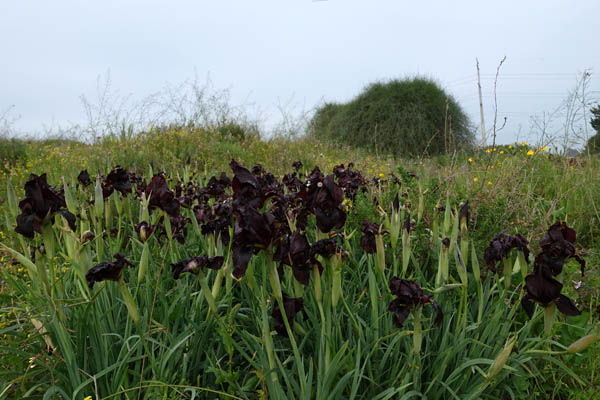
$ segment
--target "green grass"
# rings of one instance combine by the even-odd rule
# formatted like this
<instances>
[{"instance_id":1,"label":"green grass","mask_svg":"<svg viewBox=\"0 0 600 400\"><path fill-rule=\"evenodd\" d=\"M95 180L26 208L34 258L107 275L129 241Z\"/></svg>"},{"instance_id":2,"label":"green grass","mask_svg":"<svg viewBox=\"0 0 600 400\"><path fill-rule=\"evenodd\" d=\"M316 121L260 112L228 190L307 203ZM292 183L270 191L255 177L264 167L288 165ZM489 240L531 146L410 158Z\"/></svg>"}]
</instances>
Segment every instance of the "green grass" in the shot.
<instances>
[{"instance_id":1,"label":"green grass","mask_svg":"<svg viewBox=\"0 0 600 400\"><path fill-rule=\"evenodd\" d=\"M431 399L462 398L554 398L591 399L600 389L600 347L597 343L580 354L566 354L565 347L597 326L600 233L598 157L574 163L555 157L520 144L431 159L395 159L305 138L294 140L278 138L266 141L250 135L241 140L235 136L199 129L153 129L131 138L109 137L91 145L68 141L27 142L19 160L0 172L0 183L6 188L9 178L18 200L24 196L23 187L29 173L47 173L49 183L59 185L63 176L72 193L80 222L95 233L114 226L120 233L78 245L85 226L79 226L73 237L58 219L52 235L56 250L54 255L35 253L46 240L38 235L32 241L14 234L14 212L9 211L5 190L0 191L1 242L35 260L35 270L15 262L15 256L2 251L0 286L0 399L7 398L144 398L379 398L417 398L420 393ZM94 198L94 187L75 189L75 178L81 169L106 174L116 163L147 176L150 163L154 172L164 170L172 180L188 175L198 183L223 170L232 176L228 165L232 158L249 167L257 163L279 176L290 171L292 161L301 160L307 172L317 165L327 174L335 165L352 161L367 177L383 177L383 181L355 199L349 210L344 248L349 253L343 267L342 300L334 308L329 294L333 279L326 259L322 281L324 301L318 302L313 283L303 289L305 314L294 319L296 350L288 338L264 333L275 297L268 278L269 260L262 251L250 261L254 272L238 283L225 276L217 298L218 313L210 313L197 276L185 274L177 282L171 278L170 263L200 254L228 254L227 249L212 243L189 226L185 244L154 236L148 241L150 254L145 275L137 275L143 247L132 228L140 219L140 202L130 196L122 201L113 194L99 219L88 200ZM358 244L363 220L383 222L391 215L391 201L398 192L405 210L416 218L422 193L423 215L411 237L408 277L417 280L428 294L434 291L440 251L439 240L430 238L434 223L443 224L444 213L434 213L434 207L448 204L454 209L468 199L472 207L468 235L483 271L483 250L497 233L522 234L528 239L535 254L548 226L561 219L577 230L577 247L584 253L589 267L583 280L576 263L569 262L563 273L564 293L578 303L582 316L558 319L551 338L544 338L541 311L530 321L520 309L522 275L514 274L509 290L490 273L483 273L480 290L471 256L467 256L468 286L435 293L446 317L438 328L433 323L433 308L423 307L423 348L420 354L413 353L414 317L409 317L401 330L395 326L387 307L393 297L388 290L389 279L402 260L402 244L392 251L388 234L385 238L386 274L377 273L375 258L364 253ZM89 291L82 275L92 266L109 258L120 251L137 266L126 269L123 278L140 312L140 324L133 324L116 282L102 282ZM506 343L516 336L516 345L503 370L492 380L484 376ZM298 293L287 266L281 281L286 294ZM450 256L450 283L461 282L455 257ZM311 243L318 239L311 219L307 231ZM206 278L211 286L220 273L209 270ZM391 173L401 178L401 187L391 183ZM253 289L247 284L250 275L257 282ZM41 321L42 329L35 328L33 321Z\"/></svg>"},{"instance_id":2,"label":"green grass","mask_svg":"<svg viewBox=\"0 0 600 400\"><path fill-rule=\"evenodd\" d=\"M27 145L22 141L17 139L0 137L0 171L7 172L12 168L19 164L26 156L26 151Z\"/></svg>"}]
</instances>

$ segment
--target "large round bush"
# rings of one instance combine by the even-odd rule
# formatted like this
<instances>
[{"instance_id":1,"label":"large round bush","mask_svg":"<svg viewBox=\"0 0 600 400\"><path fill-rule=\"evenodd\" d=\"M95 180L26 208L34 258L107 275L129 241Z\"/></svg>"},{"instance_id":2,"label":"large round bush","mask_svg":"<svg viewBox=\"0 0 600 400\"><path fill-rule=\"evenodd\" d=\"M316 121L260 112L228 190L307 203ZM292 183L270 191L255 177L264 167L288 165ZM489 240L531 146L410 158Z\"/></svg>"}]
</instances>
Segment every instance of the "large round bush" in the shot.
<instances>
[{"instance_id":1,"label":"large round bush","mask_svg":"<svg viewBox=\"0 0 600 400\"><path fill-rule=\"evenodd\" d=\"M432 80L423 78L408 79L374 83L367 86L359 96L345 104L327 103L317 110L309 127L309 133L320 139L337 142L381 152L387 152L402 156L431 155L443 153L471 145L474 137L470 127L469 119L457 102Z\"/></svg>"}]
</instances>

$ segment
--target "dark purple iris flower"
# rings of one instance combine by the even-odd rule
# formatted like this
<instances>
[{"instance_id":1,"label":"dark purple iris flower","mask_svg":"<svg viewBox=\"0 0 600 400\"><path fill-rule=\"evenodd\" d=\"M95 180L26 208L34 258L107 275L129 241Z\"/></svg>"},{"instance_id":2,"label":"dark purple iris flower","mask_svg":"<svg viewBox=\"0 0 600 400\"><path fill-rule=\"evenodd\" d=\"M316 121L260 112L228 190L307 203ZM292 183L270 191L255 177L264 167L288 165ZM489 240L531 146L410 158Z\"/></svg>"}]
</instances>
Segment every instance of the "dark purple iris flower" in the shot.
<instances>
[{"instance_id":1,"label":"dark purple iris flower","mask_svg":"<svg viewBox=\"0 0 600 400\"><path fill-rule=\"evenodd\" d=\"M198 274L201 269L207 268L217 270L221 268L224 261L224 257L220 256L216 256L211 258L205 255L203 256L198 256L187 259L182 260L176 263L171 264L173 278L177 280L180 276L180 274L187 272L195 274Z\"/></svg>"},{"instance_id":2,"label":"dark purple iris flower","mask_svg":"<svg viewBox=\"0 0 600 400\"><path fill-rule=\"evenodd\" d=\"M91 268L86 274L86 278L90 291L96 282L100 282L106 280L118 281L121 278L123 269L126 265L133 266L131 262L120 253L114 254L115 262L102 262Z\"/></svg>"},{"instance_id":3,"label":"dark purple iris flower","mask_svg":"<svg viewBox=\"0 0 600 400\"><path fill-rule=\"evenodd\" d=\"M50 221L54 214L57 213L65 217L71 229L75 232L76 228L75 222L77 218L66 209L66 204L63 190L59 191L48 185L46 174L39 175L31 174L24 187L25 191L25 197L19 203L19 207L22 213L17 216L17 225L14 231L28 238L33 238L35 232L41 233L41 227L45 222Z\"/></svg>"},{"instance_id":4,"label":"dark purple iris flower","mask_svg":"<svg viewBox=\"0 0 600 400\"><path fill-rule=\"evenodd\" d=\"M307 193L308 205L314 213L316 217L316 224L320 231L327 233L334 229L339 229L344 226L346 219L346 215L341 206L344 198L344 194L341 188L334 182L332 174L324 178L318 167L315 168L307 180Z\"/></svg>"},{"instance_id":5,"label":"dark purple iris flower","mask_svg":"<svg viewBox=\"0 0 600 400\"><path fill-rule=\"evenodd\" d=\"M527 246L528 242L524 237L519 234L513 237L504 233L501 233L494 237L485 251L484 259L489 270L495 273L496 271L496 264L508 256L511 249L515 248L523 252L526 260L528 262L530 252Z\"/></svg>"},{"instance_id":6,"label":"dark purple iris flower","mask_svg":"<svg viewBox=\"0 0 600 400\"><path fill-rule=\"evenodd\" d=\"M185 244L185 240L187 225L190 221L189 218L186 218L179 214L175 216L168 216L171 225L172 237L176 240L181 244ZM163 234L166 234L166 226L162 225Z\"/></svg>"},{"instance_id":7,"label":"dark purple iris flower","mask_svg":"<svg viewBox=\"0 0 600 400\"><path fill-rule=\"evenodd\" d=\"M106 199L116 190L120 192L124 196L132 192L132 185L129 172L120 166L115 166L106 177L102 185L103 195L104 199Z\"/></svg>"},{"instance_id":8,"label":"dark purple iris flower","mask_svg":"<svg viewBox=\"0 0 600 400\"><path fill-rule=\"evenodd\" d=\"M143 221L138 224L134 226L134 230L135 230L141 242L146 242L148 239L156 229L157 227L150 224L145 221Z\"/></svg>"},{"instance_id":9,"label":"dark purple iris flower","mask_svg":"<svg viewBox=\"0 0 600 400\"><path fill-rule=\"evenodd\" d=\"M268 172L261 171L262 173L260 175L256 175L260 185L261 200L263 204L267 199L277 197L282 197L284 194L283 186L277 179L274 175Z\"/></svg>"},{"instance_id":10,"label":"dark purple iris flower","mask_svg":"<svg viewBox=\"0 0 600 400\"><path fill-rule=\"evenodd\" d=\"M367 191L367 180L365 179L360 171L352 169L354 163L350 163L346 169L343 164L333 167L333 172L337 180L338 184L343 190L345 197L354 200L359 190L363 192Z\"/></svg>"},{"instance_id":11,"label":"dark purple iris flower","mask_svg":"<svg viewBox=\"0 0 600 400\"><path fill-rule=\"evenodd\" d=\"M552 270L553 275L557 275L561 273L564 264L568 258L574 258L580 263L582 276L584 276L585 268L585 261L577 255L574 244L576 239L576 231L567 226L565 222L557 222L548 229L546 236L541 240L540 245L542 249L542 263Z\"/></svg>"},{"instance_id":12,"label":"dark purple iris flower","mask_svg":"<svg viewBox=\"0 0 600 400\"><path fill-rule=\"evenodd\" d=\"M304 186L302 181L297 177L297 173L296 172L292 172L285 175L282 179L282 183L286 186L288 190L294 193L300 192Z\"/></svg>"},{"instance_id":13,"label":"dark purple iris flower","mask_svg":"<svg viewBox=\"0 0 600 400\"><path fill-rule=\"evenodd\" d=\"M212 208L206 204L204 205L195 207L196 217L197 221L201 224L201 231L203 235L213 234L216 239L218 235L224 244L228 244L230 239L229 229L232 221L233 210L230 201L224 201L214 205Z\"/></svg>"},{"instance_id":14,"label":"dark purple iris flower","mask_svg":"<svg viewBox=\"0 0 600 400\"><path fill-rule=\"evenodd\" d=\"M239 207L234 210L235 219L233 241L231 250L234 269L233 276L238 279L244 275L250 260L254 252L267 248L275 238L276 228L274 223L275 217L269 212L262 213L251 207Z\"/></svg>"},{"instance_id":15,"label":"dark purple iris flower","mask_svg":"<svg viewBox=\"0 0 600 400\"><path fill-rule=\"evenodd\" d=\"M314 211L316 218L317 226L321 232L327 233L334 229L340 229L344 226L347 214L339 208L315 208Z\"/></svg>"},{"instance_id":16,"label":"dark purple iris flower","mask_svg":"<svg viewBox=\"0 0 600 400\"><path fill-rule=\"evenodd\" d=\"M225 191L227 188L232 186L232 181L223 171L218 180L215 176L211 177L209 181L206 186L200 189L198 193L198 198L206 202L209 198L220 199L225 195Z\"/></svg>"},{"instance_id":17,"label":"dark purple iris flower","mask_svg":"<svg viewBox=\"0 0 600 400\"><path fill-rule=\"evenodd\" d=\"M82 170L79 174L77 178L78 182L82 185L85 186L89 186L91 183L91 179L89 174L87 170Z\"/></svg>"},{"instance_id":18,"label":"dark purple iris flower","mask_svg":"<svg viewBox=\"0 0 600 400\"><path fill-rule=\"evenodd\" d=\"M394 322L400 329L412 309L422 306L426 304L431 304L434 308L436 312L436 316L435 323L439 325L441 323L443 316L442 310L438 303L434 301L432 295L424 295L423 291L416 281L411 281L393 277L389 286L391 293L398 297L389 304L388 310L394 313Z\"/></svg>"},{"instance_id":19,"label":"dark purple iris flower","mask_svg":"<svg viewBox=\"0 0 600 400\"><path fill-rule=\"evenodd\" d=\"M299 232L295 232L290 235L288 234L281 237L273 259L280 262L285 265L291 266L294 277L299 282L304 285L308 285L310 276L310 263L309 265L311 247L307 239L305 234Z\"/></svg>"},{"instance_id":20,"label":"dark purple iris flower","mask_svg":"<svg viewBox=\"0 0 600 400\"><path fill-rule=\"evenodd\" d=\"M381 229L380 225L376 223L372 223L365 220L361 229L363 233L360 239L360 245L363 250L368 253L372 254L376 252L376 235L381 234L388 233L384 230L379 231Z\"/></svg>"},{"instance_id":21,"label":"dark purple iris flower","mask_svg":"<svg viewBox=\"0 0 600 400\"><path fill-rule=\"evenodd\" d=\"M574 245L576 234L575 230L568 227L565 222L556 223L549 228L547 234L539 243L543 251L535 257L534 272L525 278L525 285L527 293L523 298L521 304L530 318L534 315L534 301L546 307L555 302L559 311L568 316L579 315L580 313L573 301L561 293L563 284L553 278L562 272L565 261L570 257L576 258L582 266L582 276L584 271L585 261L576 255Z\"/></svg>"},{"instance_id":22,"label":"dark purple iris flower","mask_svg":"<svg viewBox=\"0 0 600 400\"><path fill-rule=\"evenodd\" d=\"M319 255L324 258L328 258L335 254L339 251L341 251L336 240L332 238L322 239L314 243L313 244L310 249L310 255L309 259L311 265L316 265L319 269L320 272L322 272L323 268L322 264L317 260L316 255Z\"/></svg>"},{"instance_id":23,"label":"dark purple iris flower","mask_svg":"<svg viewBox=\"0 0 600 400\"><path fill-rule=\"evenodd\" d=\"M521 304L530 318L533 316L534 308L534 301L546 307L552 303L555 303L559 311L568 316L578 315L581 313L573 302L568 297L564 296L561 292L563 285L552 277L552 274L549 268L537 263L538 259L536 257L536 263L534 267L534 272L525 278L525 282L527 294L522 299Z\"/></svg>"},{"instance_id":24,"label":"dark purple iris flower","mask_svg":"<svg viewBox=\"0 0 600 400\"><path fill-rule=\"evenodd\" d=\"M194 205L192 208L197 223L200 225L210 221L215 218L211 205L206 202L200 202L200 204Z\"/></svg>"},{"instance_id":25,"label":"dark purple iris flower","mask_svg":"<svg viewBox=\"0 0 600 400\"><path fill-rule=\"evenodd\" d=\"M232 160L229 164L234 174L234 177L232 181L233 197L234 201L234 208L239 205L249 207L258 208L262 207L261 188L259 181L254 174L234 160Z\"/></svg>"},{"instance_id":26,"label":"dark purple iris flower","mask_svg":"<svg viewBox=\"0 0 600 400\"><path fill-rule=\"evenodd\" d=\"M198 198L198 194L200 190L194 182L190 180L185 184L181 181L177 181L174 187L175 197L179 205L189 208L191 208L194 202Z\"/></svg>"},{"instance_id":27,"label":"dark purple iris flower","mask_svg":"<svg viewBox=\"0 0 600 400\"><path fill-rule=\"evenodd\" d=\"M145 189L145 194L149 201L149 206L150 210L157 208L159 208L166 212L168 215L174 217L179 215L180 211L180 206L179 202L175 196L174 192L169 189L164 174L155 174Z\"/></svg>"}]
</instances>

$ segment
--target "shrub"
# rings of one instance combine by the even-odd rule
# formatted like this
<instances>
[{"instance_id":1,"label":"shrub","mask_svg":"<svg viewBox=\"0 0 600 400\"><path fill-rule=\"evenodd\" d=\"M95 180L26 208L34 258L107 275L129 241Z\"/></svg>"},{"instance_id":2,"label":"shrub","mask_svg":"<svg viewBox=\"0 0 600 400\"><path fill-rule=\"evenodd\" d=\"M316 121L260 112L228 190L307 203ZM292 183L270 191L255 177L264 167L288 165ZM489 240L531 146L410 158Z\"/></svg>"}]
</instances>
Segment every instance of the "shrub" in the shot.
<instances>
[{"instance_id":1,"label":"shrub","mask_svg":"<svg viewBox=\"0 0 600 400\"><path fill-rule=\"evenodd\" d=\"M474 136L470 129L469 119L457 102L433 81L425 78L413 78L402 80L393 80L386 83L379 82L368 85L360 95L346 104L327 103L316 111L309 127L309 133L317 138L402 156L440 154L451 150L468 146L472 143Z\"/></svg>"},{"instance_id":2,"label":"shrub","mask_svg":"<svg viewBox=\"0 0 600 400\"><path fill-rule=\"evenodd\" d=\"M597 133L597 134L591 137L588 141L586 147L586 151L587 151L591 154L595 154L600 153L600 133Z\"/></svg>"},{"instance_id":3,"label":"shrub","mask_svg":"<svg viewBox=\"0 0 600 400\"><path fill-rule=\"evenodd\" d=\"M251 137L258 137L259 135L257 129L254 127L246 124L235 122L228 122L218 127L217 130L223 138L233 138L242 141Z\"/></svg>"}]
</instances>

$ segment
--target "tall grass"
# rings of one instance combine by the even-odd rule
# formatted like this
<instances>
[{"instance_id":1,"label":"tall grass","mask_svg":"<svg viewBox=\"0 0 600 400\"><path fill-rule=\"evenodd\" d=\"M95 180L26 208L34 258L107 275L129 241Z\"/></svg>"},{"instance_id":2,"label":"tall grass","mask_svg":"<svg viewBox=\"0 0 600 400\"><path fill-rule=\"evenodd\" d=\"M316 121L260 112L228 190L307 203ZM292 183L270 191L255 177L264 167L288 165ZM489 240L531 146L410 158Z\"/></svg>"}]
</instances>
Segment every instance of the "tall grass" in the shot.
<instances>
[{"instance_id":1,"label":"tall grass","mask_svg":"<svg viewBox=\"0 0 600 400\"><path fill-rule=\"evenodd\" d=\"M64 176L80 226L72 233L59 216L50 235L27 241L13 232L15 212L8 201L3 202L2 243L20 253L2 251L0 398L178 398L436 398L547 398L592 395L600 382L592 366L597 365L598 345L576 356L566 353L567 346L599 324L592 313L597 304L600 219L596 202L600 195L597 158L574 163L522 146L431 159L395 160L310 140L239 138L201 129L153 129L133 138L108 137L95 144L67 143L30 143L24 161L0 175L3 185L11 185L18 200L28 173L47 173L50 184L59 184ZM323 259L324 272L300 291L287 267L280 282L285 293L303 295L305 312L294 319L294 342L273 332L271 314L277 298L268 251L252 257L248 275L239 283L218 271L206 272L209 286L223 278L223 287L215 292L217 312L211 312L199 277L185 273L179 281L171 278L170 263L200 254L225 255L225 267L232 267L228 249L189 226L184 244L155 234L149 239L146 273L138 273L144 249L133 228L144 216L143 207L133 196L108 198L100 214L93 203L94 188L76 187L75 178L81 169L104 174L116 163L146 175L163 169L169 177L204 184L211 175L226 170L232 157L249 166L258 163L280 176L290 170L291 161L301 160L307 173L317 164L326 172L339 163L355 162L357 169L380 179L348 205L349 216L345 227L343 248L348 254L342 268L342 295L335 305L330 293L335 279L330 259ZM577 244L587 251L588 272L583 280L575 264L568 264L563 275L564 291L586 311L581 317L558 321L550 338L543 335L543 312L529 320L521 310L523 270L506 277L485 272L482 254L490 239L501 231L524 234L535 249L546 228L556 220L565 220L578 231ZM403 255L408 255L406 278L416 280L441 306L445 315L440 326L435 326L433 309L426 307L408 317L402 329L396 327L387 306L393 298L387 287L395 271L402 271ZM364 253L358 244L363 219L390 224L393 197L400 194L403 218L410 212L417 228L393 250L388 235L383 237L387 265L381 274L375 257ZM84 275L89 268L121 251L137 265L124 271L123 279L139 313L139 323L133 322L126 298L116 282L102 282L89 291ZM451 251L447 259L448 277L436 285L445 236L458 246L465 237L469 250L462 261ZM455 210L468 199L472 208L468 231L460 230ZM312 220L307 231L311 244L320 238ZM421 329L421 351L415 352L414 338ZM499 365L504 349L512 350L503 365ZM83 240L86 229L94 232L93 240ZM400 178L401 185L393 184L392 173ZM161 215L157 210L150 221L156 223ZM314 289L318 278L322 291Z\"/></svg>"}]
</instances>

